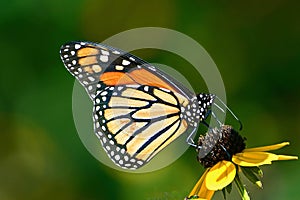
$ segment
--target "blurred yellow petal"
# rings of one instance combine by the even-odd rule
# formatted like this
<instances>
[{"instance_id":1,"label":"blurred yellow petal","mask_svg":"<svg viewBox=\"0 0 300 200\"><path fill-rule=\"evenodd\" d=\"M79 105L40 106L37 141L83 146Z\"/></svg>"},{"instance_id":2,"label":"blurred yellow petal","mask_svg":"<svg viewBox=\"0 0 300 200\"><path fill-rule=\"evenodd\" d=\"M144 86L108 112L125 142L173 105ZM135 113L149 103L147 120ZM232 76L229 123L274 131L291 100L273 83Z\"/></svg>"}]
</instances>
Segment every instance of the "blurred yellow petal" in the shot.
<instances>
[{"instance_id":1,"label":"blurred yellow petal","mask_svg":"<svg viewBox=\"0 0 300 200\"><path fill-rule=\"evenodd\" d=\"M245 152L261 152L275 150L279 149L287 145L289 145L289 142L281 142L283 143L272 145L267 146L252 148L248 148L242 151Z\"/></svg>"},{"instance_id":2,"label":"blurred yellow petal","mask_svg":"<svg viewBox=\"0 0 300 200\"><path fill-rule=\"evenodd\" d=\"M213 190L209 190L206 186L206 180L204 180L204 183L202 185L198 195L199 197L204 198L208 200L210 200L213 196L215 191Z\"/></svg>"},{"instance_id":3,"label":"blurred yellow petal","mask_svg":"<svg viewBox=\"0 0 300 200\"><path fill-rule=\"evenodd\" d=\"M228 185L234 180L236 173L236 169L235 165L231 162L227 161L220 161L210 169L206 176L205 183L207 189L212 190L220 190L227 186Z\"/></svg>"},{"instance_id":4,"label":"blurred yellow petal","mask_svg":"<svg viewBox=\"0 0 300 200\"><path fill-rule=\"evenodd\" d=\"M299 158L296 156L292 156L282 155L278 155L278 160L296 160Z\"/></svg>"},{"instance_id":5,"label":"blurred yellow petal","mask_svg":"<svg viewBox=\"0 0 300 200\"><path fill-rule=\"evenodd\" d=\"M206 187L205 182L206 176L210 169L207 169L196 184L189 195L189 198L194 199L199 199L197 200L204 199L210 200L212 197L214 193L214 191L208 190ZM194 196L198 196L198 198L190 198Z\"/></svg>"},{"instance_id":6,"label":"blurred yellow petal","mask_svg":"<svg viewBox=\"0 0 300 200\"><path fill-rule=\"evenodd\" d=\"M250 167L263 165L272 163L272 161L288 159L294 159L298 158L294 156L289 156L277 155L272 153L264 152L241 152L243 153L239 153L235 154L232 158L232 161L237 164L237 165Z\"/></svg>"},{"instance_id":7,"label":"blurred yellow petal","mask_svg":"<svg viewBox=\"0 0 300 200\"><path fill-rule=\"evenodd\" d=\"M200 190L201 186L203 183L207 173L209 170L210 169L206 169L206 170L196 184L192 190L189 195L189 197L196 195Z\"/></svg>"}]
</instances>

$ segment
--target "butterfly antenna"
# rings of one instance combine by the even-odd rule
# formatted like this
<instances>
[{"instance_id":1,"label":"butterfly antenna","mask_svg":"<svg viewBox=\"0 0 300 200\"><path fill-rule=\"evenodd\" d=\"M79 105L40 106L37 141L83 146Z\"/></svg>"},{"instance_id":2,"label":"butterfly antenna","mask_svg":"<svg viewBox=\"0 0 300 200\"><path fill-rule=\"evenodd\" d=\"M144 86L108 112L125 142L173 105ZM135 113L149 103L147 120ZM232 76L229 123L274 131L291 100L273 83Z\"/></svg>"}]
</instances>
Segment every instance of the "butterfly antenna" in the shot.
<instances>
[{"instance_id":1,"label":"butterfly antenna","mask_svg":"<svg viewBox=\"0 0 300 200\"><path fill-rule=\"evenodd\" d=\"M220 127L224 124L218 119L218 118L215 114L214 112L211 112L212 117L216 120Z\"/></svg>"},{"instance_id":2,"label":"butterfly antenna","mask_svg":"<svg viewBox=\"0 0 300 200\"><path fill-rule=\"evenodd\" d=\"M228 110L233 117L237 120L240 125L240 126L239 130L241 131L243 127L241 120L237 117L229 107L217 96L214 97L219 100L219 101L226 109L227 110ZM218 105L219 104L214 103L215 106L224 113L225 113L225 110ZM213 113L212 114L217 121L219 122L216 117L215 117Z\"/></svg>"}]
</instances>

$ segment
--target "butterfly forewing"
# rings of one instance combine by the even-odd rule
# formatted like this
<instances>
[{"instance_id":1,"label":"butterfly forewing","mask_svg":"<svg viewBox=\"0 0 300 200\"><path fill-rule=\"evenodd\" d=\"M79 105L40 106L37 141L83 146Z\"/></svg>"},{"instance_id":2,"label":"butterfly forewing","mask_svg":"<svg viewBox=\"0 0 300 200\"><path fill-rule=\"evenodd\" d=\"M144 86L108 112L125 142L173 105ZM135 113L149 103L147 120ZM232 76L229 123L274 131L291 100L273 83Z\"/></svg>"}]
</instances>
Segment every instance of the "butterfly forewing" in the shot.
<instances>
[{"instance_id":1,"label":"butterfly forewing","mask_svg":"<svg viewBox=\"0 0 300 200\"><path fill-rule=\"evenodd\" d=\"M114 50L112 51L107 48L103 46L94 44L89 42L71 42L62 46L60 51L61 59L63 60L64 64L68 70L85 88L92 99L95 97L96 91L102 87L96 87L100 79L101 74L103 74L115 59L120 58L121 52Z\"/></svg>"},{"instance_id":2,"label":"butterfly forewing","mask_svg":"<svg viewBox=\"0 0 300 200\"><path fill-rule=\"evenodd\" d=\"M150 85L164 88L176 91L188 99L193 97L194 95L180 83L168 75L141 59L133 55L109 46L88 42L71 42L62 46L60 52L61 58L69 72L78 79L81 84L86 88L90 97L94 96L96 91L95 85L99 80L103 79L103 82L108 85L117 85L115 84L124 85L129 84ZM131 73L127 72L131 71Z\"/></svg>"}]
</instances>

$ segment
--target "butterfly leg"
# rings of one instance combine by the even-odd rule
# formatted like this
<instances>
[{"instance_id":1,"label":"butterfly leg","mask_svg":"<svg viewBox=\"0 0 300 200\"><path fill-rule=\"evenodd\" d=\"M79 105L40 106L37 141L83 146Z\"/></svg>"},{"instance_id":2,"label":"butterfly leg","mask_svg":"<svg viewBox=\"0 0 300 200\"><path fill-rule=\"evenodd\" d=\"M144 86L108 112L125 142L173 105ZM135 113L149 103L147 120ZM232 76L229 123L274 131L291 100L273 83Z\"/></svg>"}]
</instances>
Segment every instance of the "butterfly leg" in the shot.
<instances>
[{"instance_id":1,"label":"butterfly leg","mask_svg":"<svg viewBox=\"0 0 300 200\"><path fill-rule=\"evenodd\" d=\"M186 140L186 141L189 145L193 147L201 149L200 148L202 147L196 144L195 143L193 139L195 132L195 128L189 135ZM205 125L208 129L212 129L206 121L202 120L201 123ZM208 110L205 115L204 119L206 119L211 113L212 115L212 111L210 110Z\"/></svg>"},{"instance_id":2,"label":"butterfly leg","mask_svg":"<svg viewBox=\"0 0 300 200\"><path fill-rule=\"evenodd\" d=\"M193 129L193 130L188 136L186 140L187 143L191 146L196 148L199 146L197 145L196 145L193 139L196 129Z\"/></svg>"},{"instance_id":3,"label":"butterfly leg","mask_svg":"<svg viewBox=\"0 0 300 200\"><path fill-rule=\"evenodd\" d=\"M205 113L204 119L208 119L207 118L211 113L213 111L209 110ZM208 123L204 124L207 125L207 124ZM204 120L203 122L205 122Z\"/></svg>"},{"instance_id":4,"label":"butterfly leg","mask_svg":"<svg viewBox=\"0 0 300 200\"><path fill-rule=\"evenodd\" d=\"M232 157L225 147L221 144L221 148L225 151L227 156L229 157L227 158L231 160Z\"/></svg>"}]
</instances>

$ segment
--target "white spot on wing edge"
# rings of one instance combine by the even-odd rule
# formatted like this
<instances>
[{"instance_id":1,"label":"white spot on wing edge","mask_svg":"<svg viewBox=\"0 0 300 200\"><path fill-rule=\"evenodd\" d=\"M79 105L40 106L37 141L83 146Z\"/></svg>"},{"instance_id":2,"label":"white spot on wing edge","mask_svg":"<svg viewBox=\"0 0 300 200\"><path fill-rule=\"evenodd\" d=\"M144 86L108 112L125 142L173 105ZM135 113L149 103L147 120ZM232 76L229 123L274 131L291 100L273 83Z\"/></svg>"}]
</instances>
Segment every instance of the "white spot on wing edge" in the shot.
<instances>
[{"instance_id":1,"label":"white spot on wing edge","mask_svg":"<svg viewBox=\"0 0 300 200\"><path fill-rule=\"evenodd\" d=\"M101 53L104 55L108 56L109 54L109 52L105 50L101 50Z\"/></svg>"},{"instance_id":2,"label":"white spot on wing edge","mask_svg":"<svg viewBox=\"0 0 300 200\"><path fill-rule=\"evenodd\" d=\"M131 62L127 60L123 60L122 63L124 66L131 64L129 63Z\"/></svg>"},{"instance_id":3,"label":"white spot on wing edge","mask_svg":"<svg viewBox=\"0 0 300 200\"><path fill-rule=\"evenodd\" d=\"M116 70L120 70L120 71L124 69L124 67L120 65L116 65L115 68Z\"/></svg>"},{"instance_id":4,"label":"white spot on wing edge","mask_svg":"<svg viewBox=\"0 0 300 200\"><path fill-rule=\"evenodd\" d=\"M100 58L101 61L104 62L108 62L108 56L104 55L101 55Z\"/></svg>"},{"instance_id":5,"label":"white spot on wing edge","mask_svg":"<svg viewBox=\"0 0 300 200\"><path fill-rule=\"evenodd\" d=\"M111 53L115 53L113 54L119 55L121 53L119 51L115 50Z\"/></svg>"},{"instance_id":6,"label":"white spot on wing edge","mask_svg":"<svg viewBox=\"0 0 300 200\"><path fill-rule=\"evenodd\" d=\"M79 44L75 44L74 48L77 49L81 48L81 45Z\"/></svg>"}]
</instances>

